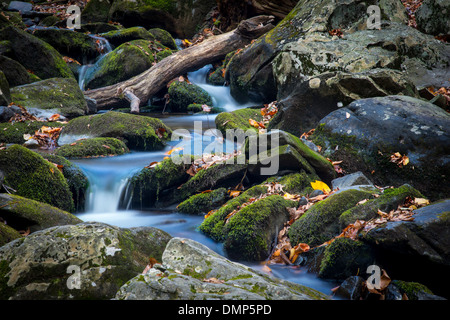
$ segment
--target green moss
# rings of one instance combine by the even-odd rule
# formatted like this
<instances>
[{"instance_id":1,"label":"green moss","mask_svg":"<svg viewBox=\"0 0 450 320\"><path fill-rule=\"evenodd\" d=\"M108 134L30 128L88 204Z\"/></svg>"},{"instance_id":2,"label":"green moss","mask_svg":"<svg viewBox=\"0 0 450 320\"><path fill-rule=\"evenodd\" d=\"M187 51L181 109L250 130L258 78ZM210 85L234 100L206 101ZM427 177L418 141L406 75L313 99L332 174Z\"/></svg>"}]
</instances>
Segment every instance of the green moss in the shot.
<instances>
[{"instance_id":1,"label":"green moss","mask_svg":"<svg viewBox=\"0 0 450 320\"><path fill-rule=\"evenodd\" d=\"M302 243L306 243L313 247L321 244L340 234L341 230L338 220L339 216L345 211L355 206L360 200L373 198L372 192L356 190L346 190L333 195L315 204L303 215L291 225L288 235L292 244Z\"/></svg>"},{"instance_id":2,"label":"green moss","mask_svg":"<svg viewBox=\"0 0 450 320\"><path fill-rule=\"evenodd\" d=\"M22 196L38 201L50 204L54 206L69 212L73 212L74 208L72 196L66 180L61 172L52 164L47 161L38 154L18 145L13 145L8 148L0 151L0 170L4 171L5 177L4 184L16 190L16 194Z\"/></svg>"},{"instance_id":3,"label":"green moss","mask_svg":"<svg viewBox=\"0 0 450 320\"><path fill-rule=\"evenodd\" d=\"M0 299L2 300L6 300L11 296L13 295L15 290L7 284L7 283L9 279L8 273L9 273L11 269L7 260L1 260L0 263Z\"/></svg>"},{"instance_id":4,"label":"green moss","mask_svg":"<svg viewBox=\"0 0 450 320\"><path fill-rule=\"evenodd\" d=\"M192 196L178 205L177 208L179 212L190 214L200 214L205 213L219 206L225 202L227 197L227 190L224 188L220 188L210 192L202 193Z\"/></svg>"},{"instance_id":5,"label":"green moss","mask_svg":"<svg viewBox=\"0 0 450 320\"><path fill-rule=\"evenodd\" d=\"M155 38L158 41L163 45L173 50L178 50L178 48L176 44L174 39L168 31L158 28L153 28L148 30Z\"/></svg>"},{"instance_id":6,"label":"green moss","mask_svg":"<svg viewBox=\"0 0 450 320\"><path fill-rule=\"evenodd\" d=\"M64 127L65 124L57 122L48 122L28 121L23 122L16 122L12 123L8 122L4 123L0 123L0 142L7 143L17 144L21 144L25 143L24 134L28 134L32 135L43 126L54 127Z\"/></svg>"},{"instance_id":7,"label":"green moss","mask_svg":"<svg viewBox=\"0 0 450 320\"><path fill-rule=\"evenodd\" d=\"M228 129L241 129L244 131L249 130L253 130L257 133L257 130L249 124L249 119L252 119L256 121L262 121L262 116L260 110L261 109L245 108L230 112L225 112L221 113L217 116L215 120L216 126L224 135Z\"/></svg>"},{"instance_id":8,"label":"green moss","mask_svg":"<svg viewBox=\"0 0 450 320\"><path fill-rule=\"evenodd\" d=\"M114 155L120 155L129 152L128 148L122 141L115 138L89 138L91 139L80 140L75 143L75 145L72 144L68 145L64 145L57 149L55 153L56 155L71 159L91 157L105 156Z\"/></svg>"},{"instance_id":9,"label":"green moss","mask_svg":"<svg viewBox=\"0 0 450 320\"><path fill-rule=\"evenodd\" d=\"M101 34L102 38L103 37L113 44L113 45L118 46L127 42L140 39L143 40L150 40L154 41L155 37L152 33L148 32L145 28L136 26L137 27L125 28L127 29L114 30Z\"/></svg>"},{"instance_id":10,"label":"green moss","mask_svg":"<svg viewBox=\"0 0 450 320\"><path fill-rule=\"evenodd\" d=\"M205 104L212 107L212 99L208 93L203 89L195 84L189 83L185 81L174 81L169 87L168 91L170 98L169 106L173 112L187 112L187 107L191 104Z\"/></svg>"},{"instance_id":11,"label":"green moss","mask_svg":"<svg viewBox=\"0 0 450 320\"><path fill-rule=\"evenodd\" d=\"M14 229L10 226L0 222L0 247L8 243L9 242L22 237L22 236L18 231ZM0 292L1 290L1 284L0 286ZM0 273L1 275L1 271L0 269Z\"/></svg>"},{"instance_id":12,"label":"green moss","mask_svg":"<svg viewBox=\"0 0 450 320\"><path fill-rule=\"evenodd\" d=\"M164 140L168 139L171 133L170 128L165 125L161 120L154 118L117 112L108 112L103 114L89 116L79 117L71 120L64 130L63 134L72 135L85 135L93 137L108 137L117 138L123 140L131 150L150 150L161 149L164 145ZM156 130L163 129L161 138L157 135Z\"/></svg>"},{"instance_id":13,"label":"green moss","mask_svg":"<svg viewBox=\"0 0 450 320\"><path fill-rule=\"evenodd\" d=\"M394 284L400 289L401 293L405 293L407 296L409 300L417 300L417 294L421 292L424 292L429 294L433 294L433 292L428 288L424 285L416 282L408 282L399 280L395 280L391 282Z\"/></svg>"}]
</instances>

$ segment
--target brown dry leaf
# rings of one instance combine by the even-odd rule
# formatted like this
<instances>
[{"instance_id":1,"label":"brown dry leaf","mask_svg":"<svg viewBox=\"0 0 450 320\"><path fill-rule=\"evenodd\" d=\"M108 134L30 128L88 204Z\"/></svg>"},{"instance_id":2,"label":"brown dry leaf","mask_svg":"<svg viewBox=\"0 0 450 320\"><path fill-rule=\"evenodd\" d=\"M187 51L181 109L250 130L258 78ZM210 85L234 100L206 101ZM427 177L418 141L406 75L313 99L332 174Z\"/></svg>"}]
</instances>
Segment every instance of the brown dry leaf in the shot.
<instances>
[{"instance_id":1,"label":"brown dry leaf","mask_svg":"<svg viewBox=\"0 0 450 320\"><path fill-rule=\"evenodd\" d=\"M166 131L166 129L161 127L161 128L156 129L155 132L159 138L163 138L164 134Z\"/></svg>"},{"instance_id":2,"label":"brown dry leaf","mask_svg":"<svg viewBox=\"0 0 450 320\"><path fill-rule=\"evenodd\" d=\"M273 271L265 264L264 264L262 268L262 271L269 273Z\"/></svg>"},{"instance_id":3,"label":"brown dry leaf","mask_svg":"<svg viewBox=\"0 0 450 320\"><path fill-rule=\"evenodd\" d=\"M180 151L184 149L181 147L177 147L175 148L174 148L165 153L166 155L170 155L174 152L176 151Z\"/></svg>"},{"instance_id":4,"label":"brown dry leaf","mask_svg":"<svg viewBox=\"0 0 450 320\"><path fill-rule=\"evenodd\" d=\"M151 162L148 166L146 166L143 168L151 169L155 167L159 162L155 161Z\"/></svg>"},{"instance_id":5,"label":"brown dry leaf","mask_svg":"<svg viewBox=\"0 0 450 320\"><path fill-rule=\"evenodd\" d=\"M191 176L195 176L198 171L197 170L193 164L192 164L186 172L187 173Z\"/></svg>"},{"instance_id":6,"label":"brown dry leaf","mask_svg":"<svg viewBox=\"0 0 450 320\"><path fill-rule=\"evenodd\" d=\"M229 194L231 198L232 196L232 198L236 197L240 195L241 191L237 190L229 190Z\"/></svg>"},{"instance_id":7,"label":"brown dry leaf","mask_svg":"<svg viewBox=\"0 0 450 320\"><path fill-rule=\"evenodd\" d=\"M220 280L214 277L212 277L210 278L201 280L204 282L218 284L222 284L226 282L224 280Z\"/></svg>"},{"instance_id":8,"label":"brown dry leaf","mask_svg":"<svg viewBox=\"0 0 450 320\"><path fill-rule=\"evenodd\" d=\"M218 210L210 210L204 217L205 220L207 218L216 212Z\"/></svg>"},{"instance_id":9,"label":"brown dry leaf","mask_svg":"<svg viewBox=\"0 0 450 320\"><path fill-rule=\"evenodd\" d=\"M248 121L250 125L256 128L259 128L260 126L258 122L252 119L249 119Z\"/></svg>"}]
</instances>

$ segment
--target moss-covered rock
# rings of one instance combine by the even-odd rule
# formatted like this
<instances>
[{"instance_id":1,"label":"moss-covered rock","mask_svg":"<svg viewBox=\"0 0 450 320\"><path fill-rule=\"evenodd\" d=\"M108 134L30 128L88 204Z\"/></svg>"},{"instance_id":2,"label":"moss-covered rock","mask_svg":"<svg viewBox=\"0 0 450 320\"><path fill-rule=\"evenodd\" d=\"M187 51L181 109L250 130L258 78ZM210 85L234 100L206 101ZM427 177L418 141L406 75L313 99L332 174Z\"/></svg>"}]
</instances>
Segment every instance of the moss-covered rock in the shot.
<instances>
[{"instance_id":1,"label":"moss-covered rock","mask_svg":"<svg viewBox=\"0 0 450 320\"><path fill-rule=\"evenodd\" d=\"M171 54L171 51L162 45L156 44L148 40L134 40L132 41L123 43L103 58L97 62L96 67L88 70L85 81L85 87L92 89L111 85L126 80L143 72L150 68L153 63ZM119 32L119 30L110 32Z\"/></svg>"},{"instance_id":2,"label":"moss-covered rock","mask_svg":"<svg viewBox=\"0 0 450 320\"><path fill-rule=\"evenodd\" d=\"M378 197L349 209L342 213L339 218L340 225L342 229L351 223L353 223L357 220L363 220L367 221L378 216L378 209L384 212L388 212L395 209L405 201L407 197L413 198L416 197L420 198L424 196L418 191L409 185L404 185L400 187L392 189L385 189Z\"/></svg>"},{"instance_id":3,"label":"moss-covered rock","mask_svg":"<svg viewBox=\"0 0 450 320\"><path fill-rule=\"evenodd\" d=\"M4 174L4 184L17 191L15 194L31 199L49 204L66 211L73 212L74 208L72 194L65 178L58 168L36 153L18 145L13 145L3 150L0 150L0 169Z\"/></svg>"},{"instance_id":4,"label":"moss-covered rock","mask_svg":"<svg viewBox=\"0 0 450 320\"><path fill-rule=\"evenodd\" d=\"M165 141L171 136L171 130L161 120L154 118L117 112L107 112L102 114L80 117L73 119L65 126L60 139L64 141L66 137L110 137L120 139L124 141L129 149L138 150L154 150L163 148ZM161 137L156 133L160 131Z\"/></svg>"},{"instance_id":5,"label":"moss-covered rock","mask_svg":"<svg viewBox=\"0 0 450 320\"><path fill-rule=\"evenodd\" d=\"M393 280L392 283L393 284L398 287L401 293L405 294L408 298L408 300L420 300L419 297L422 293L428 294L432 295L433 293L428 287L420 283L416 282L410 282L399 280Z\"/></svg>"},{"instance_id":6,"label":"moss-covered rock","mask_svg":"<svg viewBox=\"0 0 450 320\"><path fill-rule=\"evenodd\" d=\"M55 78L53 77L68 78L74 78L74 75L64 61L60 53L50 45L44 41L22 30L12 27L6 27L0 31L0 40L8 40L11 44L11 53L7 55L16 60L24 66L27 70L31 70L35 75L42 79Z\"/></svg>"},{"instance_id":7,"label":"moss-covered rock","mask_svg":"<svg viewBox=\"0 0 450 320\"><path fill-rule=\"evenodd\" d=\"M22 29L26 27L22 20L21 14L18 12L9 11L5 11L1 10L0 17L0 29L10 26L16 27Z\"/></svg>"},{"instance_id":8,"label":"moss-covered rock","mask_svg":"<svg viewBox=\"0 0 450 320\"><path fill-rule=\"evenodd\" d=\"M96 138L92 138L80 140L71 144L67 144L60 147L56 149L55 154L62 157L70 159L85 158L105 156L114 156L124 154L130 151L124 142L118 139L114 138L108 138L98 137Z\"/></svg>"},{"instance_id":9,"label":"moss-covered rock","mask_svg":"<svg viewBox=\"0 0 450 320\"><path fill-rule=\"evenodd\" d=\"M35 81L35 77L34 77L17 61L2 55L0 55L0 70L4 73L6 78L8 81L10 87L14 87L20 85L27 84Z\"/></svg>"},{"instance_id":10,"label":"moss-covered rock","mask_svg":"<svg viewBox=\"0 0 450 320\"><path fill-rule=\"evenodd\" d=\"M87 2L81 13L81 19L82 23L88 23L103 22L105 23L109 21L109 11L111 7L111 2L107 1L99 0L94 0Z\"/></svg>"},{"instance_id":11,"label":"moss-covered rock","mask_svg":"<svg viewBox=\"0 0 450 320\"><path fill-rule=\"evenodd\" d=\"M216 208L224 203L227 199L227 190L224 188L218 188L220 189L213 190L209 192L206 192L191 196L186 200L181 203L177 206L177 210L182 213L193 214L199 214L206 213Z\"/></svg>"},{"instance_id":12,"label":"moss-covered rock","mask_svg":"<svg viewBox=\"0 0 450 320\"><path fill-rule=\"evenodd\" d=\"M271 195L246 206L241 209L232 216L224 226L225 239L224 244L224 248L230 258L235 260L258 261L264 260L269 256L272 249L273 239L282 228L284 224L289 218L289 213L286 207L295 207L296 203L289 200L285 200L282 196L276 195Z\"/></svg>"},{"instance_id":13,"label":"moss-covered rock","mask_svg":"<svg viewBox=\"0 0 450 320\"><path fill-rule=\"evenodd\" d=\"M290 240L293 245L300 243L307 243L310 247L320 245L340 234L341 230L339 222L339 218L342 213L356 205L360 201L364 199L370 199L374 196L372 191L353 190L347 190L334 194L323 200L315 204L303 215L291 225L288 235Z\"/></svg>"},{"instance_id":14,"label":"moss-covered rock","mask_svg":"<svg viewBox=\"0 0 450 320\"><path fill-rule=\"evenodd\" d=\"M0 299L74 299L78 300L85 299L99 300L113 298L120 287L133 277L142 273L148 263L150 256L160 262L163 251L171 237L166 233L153 227L145 227L126 229L122 229L105 224L91 222L74 225L58 226L35 232L26 237L11 242L0 248ZM80 282L74 283L76 276ZM77 290L76 284L80 285Z\"/></svg>"},{"instance_id":15,"label":"moss-covered rock","mask_svg":"<svg viewBox=\"0 0 450 320\"><path fill-rule=\"evenodd\" d=\"M83 222L80 219L69 213L48 204L11 194L0 194L0 217L7 221L8 225L17 230L21 230L26 231L28 228L30 232L34 232L40 230L59 225L69 225Z\"/></svg>"},{"instance_id":16,"label":"moss-covered rock","mask_svg":"<svg viewBox=\"0 0 450 320\"><path fill-rule=\"evenodd\" d=\"M72 78L53 78L15 87L11 89L11 98L13 102L27 108L33 108L45 110L50 110L51 112L58 113L66 117L73 117L85 115L87 112L87 104L83 94L78 85L77 81Z\"/></svg>"},{"instance_id":17,"label":"moss-covered rock","mask_svg":"<svg viewBox=\"0 0 450 320\"><path fill-rule=\"evenodd\" d=\"M9 84L7 79L3 72L0 69L0 105L7 105L11 102L11 98Z\"/></svg>"},{"instance_id":18,"label":"moss-covered rock","mask_svg":"<svg viewBox=\"0 0 450 320\"><path fill-rule=\"evenodd\" d=\"M215 119L216 126L224 135L228 129L242 129L244 132L248 130L252 130L257 132L257 129L250 125L249 120L250 119L257 121L262 121L262 116L259 108L246 108L240 109L230 112L224 112L219 114Z\"/></svg>"},{"instance_id":19,"label":"moss-covered rock","mask_svg":"<svg viewBox=\"0 0 450 320\"><path fill-rule=\"evenodd\" d=\"M154 35L142 27L133 27L124 29L114 30L100 34L103 37L109 41L113 45L117 47L126 42L129 42L135 40L150 40L152 41L156 40Z\"/></svg>"},{"instance_id":20,"label":"moss-covered rock","mask_svg":"<svg viewBox=\"0 0 450 320\"><path fill-rule=\"evenodd\" d=\"M277 176L268 178L264 183L275 183L283 185L283 191L292 194L296 194L305 195L313 191L311 186L311 182L318 180L317 176L313 174L308 174L303 170L298 173L293 173L282 176Z\"/></svg>"},{"instance_id":21,"label":"moss-covered rock","mask_svg":"<svg viewBox=\"0 0 450 320\"><path fill-rule=\"evenodd\" d=\"M89 180L80 168L75 164L71 162L63 157L43 152L41 155L50 162L60 166L62 166L61 170L63 174L66 179L70 189L72 193L72 197L74 201L75 211L82 211L85 209L85 205L87 196L87 192L89 185Z\"/></svg>"},{"instance_id":22,"label":"moss-covered rock","mask_svg":"<svg viewBox=\"0 0 450 320\"><path fill-rule=\"evenodd\" d=\"M173 37L172 36L169 32L160 28L152 28L148 30L155 38L158 41L163 45L173 50L178 50L178 48Z\"/></svg>"},{"instance_id":23,"label":"moss-covered rock","mask_svg":"<svg viewBox=\"0 0 450 320\"><path fill-rule=\"evenodd\" d=\"M18 231L6 224L2 222L0 222L0 247L14 240L22 237L22 236ZM0 292L2 288L1 283L1 279L0 281ZM1 269L0 272L1 274Z\"/></svg>"},{"instance_id":24,"label":"moss-covered rock","mask_svg":"<svg viewBox=\"0 0 450 320\"><path fill-rule=\"evenodd\" d=\"M190 177L186 172L190 165L191 164L176 163L170 158L164 160L153 168L145 168L133 175L129 180L125 193L121 202L127 204L132 209L141 209L154 207L156 202L161 200L164 198L164 194L186 182ZM169 192L168 200L172 203L178 202L176 201Z\"/></svg>"},{"instance_id":25,"label":"moss-covered rock","mask_svg":"<svg viewBox=\"0 0 450 320\"><path fill-rule=\"evenodd\" d=\"M99 55L93 38L84 33L79 32L68 29L50 28L38 28L32 31L33 35L46 42L54 48L61 54L65 56L68 56L82 63L93 59Z\"/></svg>"},{"instance_id":26,"label":"moss-covered rock","mask_svg":"<svg viewBox=\"0 0 450 320\"><path fill-rule=\"evenodd\" d=\"M43 126L52 127L62 127L66 124L58 122L51 122L29 121L11 123L13 122L0 123L0 142L16 144L21 144L25 143L24 134L28 134L32 135Z\"/></svg>"},{"instance_id":27,"label":"moss-covered rock","mask_svg":"<svg viewBox=\"0 0 450 320\"><path fill-rule=\"evenodd\" d=\"M366 244L360 241L352 240L348 238L338 238L326 247L320 266L319 277L324 278L341 279L345 279L358 273L358 270L366 270L368 266L374 263L374 256L371 248Z\"/></svg>"},{"instance_id":28,"label":"moss-covered rock","mask_svg":"<svg viewBox=\"0 0 450 320\"><path fill-rule=\"evenodd\" d=\"M173 112L186 112L189 105L192 104L205 104L212 107L212 99L208 93L203 89L195 84L184 81L174 81L169 87L168 92L170 97L170 101L168 105Z\"/></svg>"}]
</instances>

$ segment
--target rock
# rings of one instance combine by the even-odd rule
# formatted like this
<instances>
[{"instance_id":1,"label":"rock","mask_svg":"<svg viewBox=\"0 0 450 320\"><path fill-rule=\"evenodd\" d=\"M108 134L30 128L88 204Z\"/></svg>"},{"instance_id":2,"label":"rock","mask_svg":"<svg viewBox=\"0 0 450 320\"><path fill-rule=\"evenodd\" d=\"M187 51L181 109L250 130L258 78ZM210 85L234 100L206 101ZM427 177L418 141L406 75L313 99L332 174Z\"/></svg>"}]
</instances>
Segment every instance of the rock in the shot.
<instances>
[{"instance_id":1,"label":"rock","mask_svg":"<svg viewBox=\"0 0 450 320\"><path fill-rule=\"evenodd\" d=\"M341 284L337 290L335 295L341 296L347 299L352 300L360 300L365 281L362 277L358 276L350 276L343 282Z\"/></svg>"},{"instance_id":2,"label":"rock","mask_svg":"<svg viewBox=\"0 0 450 320\"><path fill-rule=\"evenodd\" d=\"M3 72L1 70L0 73L0 105L8 105L11 101L11 96L10 91L9 84Z\"/></svg>"},{"instance_id":3,"label":"rock","mask_svg":"<svg viewBox=\"0 0 450 320\"><path fill-rule=\"evenodd\" d=\"M272 101L277 100L277 86L274 80L274 72L275 68L274 59L286 44L295 43L300 39L305 40L311 35L324 33L333 29L341 29L346 34L365 27L367 19L367 8L369 4L354 0L344 3L338 3L329 0L323 1L311 1L301 0L276 27L233 58L227 70L227 79L230 83L231 94L239 101L252 100ZM374 4L379 6L383 18L402 23L406 23L407 19L404 8L400 2L374 1Z\"/></svg>"},{"instance_id":4,"label":"rock","mask_svg":"<svg viewBox=\"0 0 450 320\"><path fill-rule=\"evenodd\" d=\"M15 87L11 89L11 98L15 103L27 108L28 109L34 108L38 110L44 110L67 117L73 117L85 115L87 111L87 104L76 80L72 78L53 78Z\"/></svg>"},{"instance_id":5,"label":"rock","mask_svg":"<svg viewBox=\"0 0 450 320\"><path fill-rule=\"evenodd\" d=\"M372 192L349 189L339 193L334 194L315 204L309 209L297 220L291 225L288 234L291 244L295 245L299 243L306 243L311 247L320 245L340 234L341 230L339 223L339 217L342 213L356 205L360 200L373 198Z\"/></svg>"},{"instance_id":6,"label":"rock","mask_svg":"<svg viewBox=\"0 0 450 320\"><path fill-rule=\"evenodd\" d=\"M182 213L193 214L198 214L196 215L204 214L222 205L226 201L227 197L227 190L224 188L220 188L212 191L211 192L201 193L190 197L181 203L177 206L177 210Z\"/></svg>"},{"instance_id":7,"label":"rock","mask_svg":"<svg viewBox=\"0 0 450 320\"><path fill-rule=\"evenodd\" d=\"M445 34L443 35L450 34L450 22L448 18L450 13L450 5L448 2L440 0L425 0L417 10L415 14L417 25L418 30L428 34L436 35Z\"/></svg>"},{"instance_id":8,"label":"rock","mask_svg":"<svg viewBox=\"0 0 450 320\"><path fill-rule=\"evenodd\" d=\"M126 42L129 42L135 40L147 40L156 41L155 36L144 28L142 27L133 27L129 28L115 30L112 30L108 32L99 35L104 38L110 42L113 45L117 47Z\"/></svg>"},{"instance_id":9,"label":"rock","mask_svg":"<svg viewBox=\"0 0 450 320\"><path fill-rule=\"evenodd\" d=\"M51 227L55 226L76 224L82 222L80 219L69 213L47 204L15 195L2 193L0 196L0 217L7 221L8 225L16 230L21 230L25 231L28 229L31 233Z\"/></svg>"},{"instance_id":10,"label":"rock","mask_svg":"<svg viewBox=\"0 0 450 320\"><path fill-rule=\"evenodd\" d=\"M403 204L408 197L412 199L416 198L422 198L423 196L421 193L409 185L406 184L397 188L390 188L386 189L377 197L349 209L342 213L339 218L340 226L343 229L350 224L355 222L357 220L362 220L367 221L372 219L378 217L378 210L388 213L392 210L396 210L398 206Z\"/></svg>"},{"instance_id":11,"label":"rock","mask_svg":"<svg viewBox=\"0 0 450 320\"><path fill-rule=\"evenodd\" d=\"M13 87L21 85L30 83L36 81L37 77L33 76L18 62L5 56L0 55L0 69L4 74L10 86Z\"/></svg>"},{"instance_id":12,"label":"rock","mask_svg":"<svg viewBox=\"0 0 450 320\"><path fill-rule=\"evenodd\" d=\"M8 122L12 116L13 117L16 114L11 107L5 106L0 106L0 121L1 123Z\"/></svg>"},{"instance_id":13,"label":"rock","mask_svg":"<svg viewBox=\"0 0 450 320\"><path fill-rule=\"evenodd\" d=\"M449 144L450 134L448 127L450 116L442 109L426 101L404 96L388 96L358 100L345 107L331 113L322 120L311 138L313 142L324 147L322 151L324 155L330 158L344 160L341 166L345 171L350 172L360 171L371 178L376 185L390 185L397 186L408 183L432 200L444 197L450 193L449 184L450 171L448 154L450 154ZM409 163L403 167L391 162L390 156L397 152L408 157Z\"/></svg>"},{"instance_id":14,"label":"rock","mask_svg":"<svg viewBox=\"0 0 450 320\"><path fill-rule=\"evenodd\" d=\"M65 124L58 122L23 121L25 122L8 122L0 123L0 142L16 144L22 144L26 142L24 138L24 134L34 135L40 128L44 126L51 127L63 127ZM11 106L9 107L3 107L10 109L16 114L21 115L21 110L16 106ZM7 111L7 114L12 114Z\"/></svg>"},{"instance_id":15,"label":"rock","mask_svg":"<svg viewBox=\"0 0 450 320\"><path fill-rule=\"evenodd\" d=\"M4 223L0 221L0 247L14 240L22 237L22 236L18 231Z\"/></svg>"},{"instance_id":16,"label":"rock","mask_svg":"<svg viewBox=\"0 0 450 320\"><path fill-rule=\"evenodd\" d=\"M189 179L190 176L185 171L190 167L190 164L178 163L173 162L171 158L164 160L153 168L145 168L135 174L130 178L121 200L119 207L126 207L130 209L138 209L140 210L155 207L155 203L164 197L164 192L178 187ZM180 202L179 198L168 197L168 202L175 203ZM192 193L196 192L194 189Z\"/></svg>"},{"instance_id":17,"label":"rock","mask_svg":"<svg viewBox=\"0 0 450 320\"><path fill-rule=\"evenodd\" d=\"M109 21L109 17L108 13L111 7L112 2L99 0L88 1L83 9L81 13L81 21L83 24L87 23L91 23L102 22L106 23Z\"/></svg>"},{"instance_id":18,"label":"rock","mask_svg":"<svg viewBox=\"0 0 450 320\"><path fill-rule=\"evenodd\" d=\"M97 103L95 99L85 96L85 99L87 104L88 114L96 114L97 112Z\"/></svg>"},{"instance_id":19,"label":"rock","mask_svg":"<svg viewBox=\"0 0 450 320\"><path fill-rule=\"evenodd\" d=\"M65 127L58 141L60 145L71 143L80 138L92 137L107 137L116 138L124 141L128 148L134 150L158 150L163 148L167 139L171 134L171 130L159 119L149 117L110 111L106 113L86 116L72 119Z\"/></svg>"},{"instance_id":20,"label":"rock","mask_svg":"<svg viewBox=\"0 0 450 320\"><path fill-rule=\"evenodd\" d=\"M44 41L26 32L11 26L0 30L0 40L8 40L10 43L11 53L6 55L9 57L17 61L24 66L27 70L31 70L35 75L42 79L55 78L53 77L70 78L74 79L74 75L64 61L60 53L50 45Z\"/></svg>"},{"instance_id":21,"label":"rock","mask_svg":"<svg viewBox=\"0 0 450 320\"><path fill-rule=\"evenodd\" d=\"M213 299L226 300L230 299L247 300L275 299L302 300L329 299L323 294L304 286L264 275L243 265L228 260L212 251L205 246L189 239L173 238L168 244L163 254L162 260L164 271L153 268L148 273L136 277L120 288L115 297L118 300L133 300L156 299L168 300L181 299Z\"/></svg>"},{"instance_id":22,"label":"rock","mask_svg":"<svg viewBox=\"0 0 450 320\"><path fill-rule=\"evenodd\" d=\"M66 144L58 148L55 152L56 155L69 159L73 159L110 156L121 155L129 152L129 150L124 142L120 140L115 138L110 138L99 137L95 138L90 138L78 141L70 144Z\"/></svg>"},{"instance_id":23,"label":"rock","mask_svg":"<svg viewBox=\"0 0 450 320\"><path fill-rule=\"evenodd\" d=\"M68 29L50 28L36 28L30 30L33 35L46 42L56 49L62 56L67 56L76 60L83 64L84 64L88 61L95 59L99 54L95 43L95 39L86 34Z\"/></svg>"},{"instance_id":24,"label":"rock","mask_svg":"<svg viewBox=\"0 0 450 320\"><path fill-rule=\"evenodd\" d=\"M110 85L129 79L145 71L151 67L153 63L161 60L172 52L161 45L154 45L148 40L135 40L123 43L107 55L98 61L95 68L88 69L85 79L85 85L86 89L93 89ZM163 50L159 52L156 48L161 46Z\"/></svg>"},{"instance_id":25,"label":"rock","mask_svg":"<svg viewBox=\"0 0 450 320\"><path fill-rule=\"evenodd\" d=\"M88 194L89 181L87 177L84 173L79 167L79 166L69 161L63 157L42 152L41 155L46 159L52 163L62 166L61 170L68 183L74 202L75 212L79 212L84 210Z\"/></svg>"},{"instance_id":26,"label":"rock","mask_svg":"<svg viewBox=\"0 0 450 320\"><path fill-rule=\"evenodd\" d=\"M194 103L203 105L204 104L211 106L213 104L211 96L202 88L192 83L188 83L185 81L174 81L169 85L168 91L170 98L168 105L171 108L172 112L186 112L189 105Z\"/></svg>"},{"instance_id":27,"label":"rock","mask_svg":"<svg viewBox=\"0 0 450 320\"><path fill-rule=\"evenodd\" d=\"M1 298L14 300L23 299L93 299L97 300L113 298L119 288L129 280L143 271L150 256L160 261L164 248L171 237L163 231L149 227L123 229L101 223L89 222L68 226L58 226L36 232L24 238L13 241L0 248L0 256L2 287Z\"/></svg>"},{"instance_id":28,"label":"rock","mask_svg":"<svg viewBox=\"0 0 450 320\"><path fill-rule=\"evenodd\" d=\"M26 13L32 11L33 6L31 3L19 1L12 1L9 3L8 10L11 11L17 11L22 13Z\"/></svg>"},{"instance_id":29,"label":"rock","mask_svg":"<svg viewBox=\"0 0 450 320\"><path fill-rule=\"evenodd\" d=\"M110 24L105 22L95 22L91 23L82 23L79 31L82 32L89 32L93 34L108 33L106 32L122 29L123 27L124 26L114 24ZM83 20L83 15L82 17L82 22ZM88 6L86 5L85 9ZM95 3L96 1L92 2Z\"/></svg>"},{"instance_id":30,"label":"rock","mask_svg":"<svg viewBox=\"0 0 450 320\"><path fill-rule=\"evenodd\" d=\"M432 291L424 285L420 283L414 282L408 282L399 280L395 280L391 283L397 287L402 294L406 294L409 300L447 300L443 298L435 295L434 295Z\"/></svg>"},{"instance_id":31,"label":"rock","mask_svg":"<svg viewBox=\"0 0 450 320\"><path fill-rule=\"evenodd\" d=\"M358 270L367 270L367 266L374 264L374 259L373 252L370 246L360 241L355 241L348 238L338 238L326 247L321 261L318 275L322 278L345 279L353 275L358 273Z\"/></svg>"},{"instance_id":32,"label":"rock","mask_svg":"<svg viewBox=\"0 0 450 320\"><path fill-rule=\"evenodd\" d=\"M373 183L361 172L356 172L354 173L348 174L342 177L332 180L332 190L339 189L343 189L355 186L363 185L366 186L373 186Z\"/></svg>"},{"instance_id":33,"label":"rock","mask_svg":"<svg viewBox=\"0 0 450 320\"><path fill-rule=\"evenodd\" d=\"M162 45L172 50L178 50L178 48L173 37L172 36L168 31L158 28L152 28L147 31L150 33L154 36L155 40L159 41Z\"/></svg>"},{"instance_id":34,"label":"rock","mask_svg":"<svg viewBox=\"0 0 450 320\"><path fill-rule=\"evenodd\" d=\"M5 179L4 184L16 190L15 194L24 197L49 204L66 211L73 212L74 208L73 204L72 195L66 180L58 168L44 159L40 155L21 146L17 145L13 145L3 150L0 150L0 170L3 171Z\"/></svg>"},{"instance_id":35,"label":"rock","mask_svg":"<svg viewBox=\"0 0 450 320\"><path fill-rule=\"evenodd\" d=\"M226 135L227 130L233 130L240 129L244 131L251 130L257 132L255 128L250 125L249 120L250 118L258 122L262 121L262 116L259 109L255 108L244 108L229 112L223 112L218 115L215 119L215 123L218 130L222 131L222 134Z\"/></svg>"}]
</instances>

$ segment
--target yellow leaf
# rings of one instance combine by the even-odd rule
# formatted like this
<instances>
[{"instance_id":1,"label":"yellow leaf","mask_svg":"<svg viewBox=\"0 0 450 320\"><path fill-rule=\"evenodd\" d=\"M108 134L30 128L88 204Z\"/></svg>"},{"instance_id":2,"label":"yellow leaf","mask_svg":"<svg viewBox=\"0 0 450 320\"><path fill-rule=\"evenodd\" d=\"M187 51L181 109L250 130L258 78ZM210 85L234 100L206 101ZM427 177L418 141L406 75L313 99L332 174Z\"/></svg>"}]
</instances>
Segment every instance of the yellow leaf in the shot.
<instances>
[{"instance_id":1,"label":"yellow leaf","mask_svg":"<svg viewBox=\"0 0 450 320\"><path fill-rule=\"evenodd\" d=\"M171 155L173 152L183 150L183 148L179 147L175 148L174 148L165 153L167 155Z\"/></svg>"},{"instance_id":2,"label":"yellow leaf","mask_svg":"<svg viewBox=\"0 0 450 320\"><path fill-rule=\"evenodd\" d=\"M327 184L321 181L316 180L315 182L311 182L311 185L314 190L320 190L324 192L326 194L328 194L331 190Z\"/></svg>"},{"instance_id":3,"label":"yellow leaf","mask_svg":"<svg viewBox=\"0 0 450 320\"><path fill-rule=\"evenodd\" d=\"M428 199L422 198L414 198L414 203L418 205L419 206L429 205L430 203Z\"/></svg>"},{"instance_id":4,"label":"yellow leaf","mask_svg":"<svg viewBox=\"0 0 450 320\"><path fill-rule=\"evenodd\" d=\"M260 126L258 122L252 119L250 119L248 120L250 125L256 128L259 128Z\"/></svg>"},{"instance_id":5,"label":"yellow leaf","mask_svg":"<svg viewBox=\"0 0 450 320\"><path fill-rule=\"evenodd\" d=\"M287 200L291 200L297 198L298 196L299 195L294 195L287 193L286 192L283 196L283 198Z\"/></svg>"}]
</instances>

